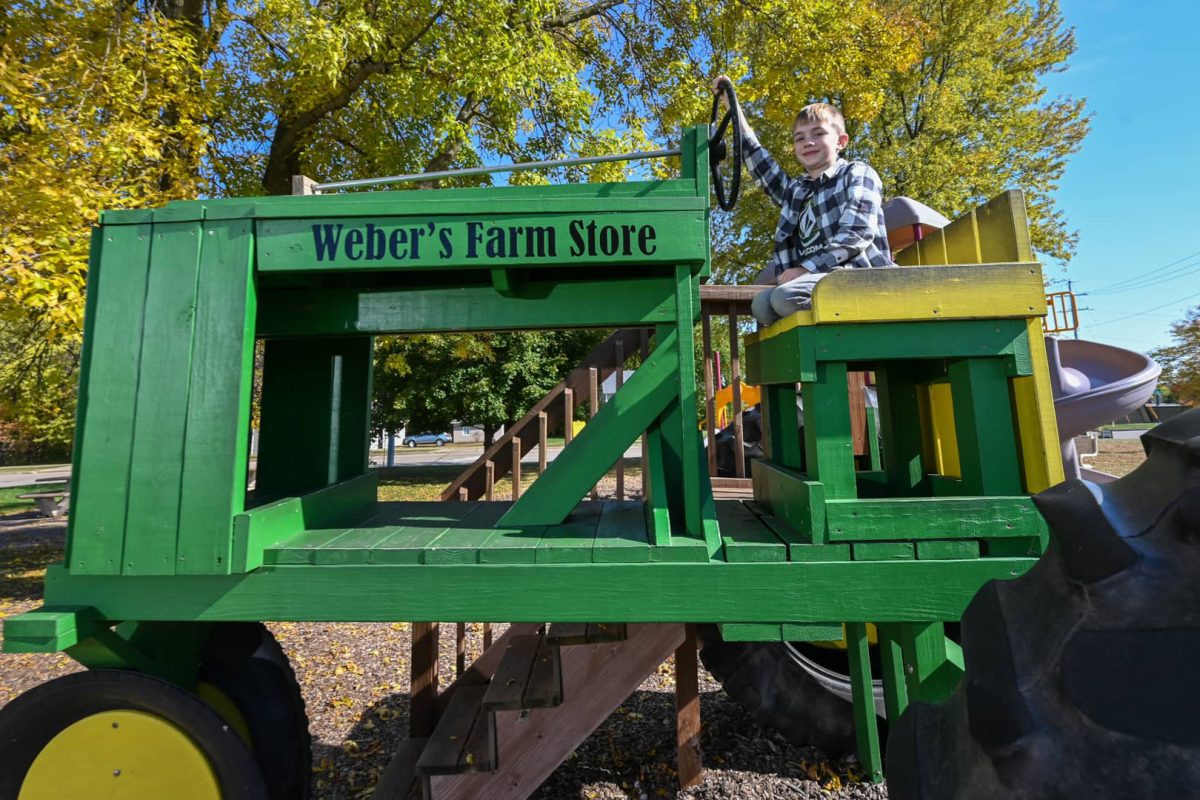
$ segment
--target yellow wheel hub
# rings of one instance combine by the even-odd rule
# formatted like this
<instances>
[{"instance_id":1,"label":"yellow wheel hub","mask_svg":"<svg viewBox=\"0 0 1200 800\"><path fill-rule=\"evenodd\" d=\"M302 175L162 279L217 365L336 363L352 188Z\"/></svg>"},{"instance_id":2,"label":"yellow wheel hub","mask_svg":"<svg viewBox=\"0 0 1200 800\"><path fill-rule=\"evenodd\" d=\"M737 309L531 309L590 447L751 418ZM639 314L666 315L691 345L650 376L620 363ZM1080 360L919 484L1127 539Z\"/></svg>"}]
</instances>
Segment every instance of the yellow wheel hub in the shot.
<instances>
[{"instance_id":1,"label":"yellow wheel hub","mask_svg":"<svg viewBox=\"0 0 1200 800\"><path fill-rule=\"evenodd\" d=\"M170 797L174 800L220 800L221 794L217 778L208 759L196 743L175 725L154 714L131 710L116 710L98 713L77 721L56 735L40 752L31 766L22 785L18 800L89 800L93 798L109 800L153 800Z\"/></svg>"}]
</instances>

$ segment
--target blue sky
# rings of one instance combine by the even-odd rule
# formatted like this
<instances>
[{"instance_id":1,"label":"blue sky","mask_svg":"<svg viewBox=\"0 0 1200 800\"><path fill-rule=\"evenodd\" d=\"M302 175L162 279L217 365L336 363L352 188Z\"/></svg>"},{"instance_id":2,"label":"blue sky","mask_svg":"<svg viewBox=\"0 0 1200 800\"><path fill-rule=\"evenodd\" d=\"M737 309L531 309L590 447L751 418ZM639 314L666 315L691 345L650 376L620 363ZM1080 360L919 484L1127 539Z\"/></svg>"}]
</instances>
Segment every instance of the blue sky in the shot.
<instances>
[{"instance_id":1,"label":"blue sky","mask_svg":"<svg viewBox=\"0 0 1200 800\"><path fill-rule=\"evenodd\" d=\"M1200 305L1200 116L1196 83L1200 76L1200 45L1194 35L1200 24L1200 5L1180 0L1133 2L1126 0L1060 0L1064 18L1076 31L1078 48L1067 71L1044 80L1051 92L1087 98L1094 124L1079 153L1072 156L1058 192L1058 201L1080 238L1077 254L1066 268L1047 262L1047 277L1070 280L1082 306L1079 337L1139 351L1170 343L1170 323L1183 317L1188 308ZM1066 289L1061 279L1052 288Z\"/></svg>"}]
</instances>

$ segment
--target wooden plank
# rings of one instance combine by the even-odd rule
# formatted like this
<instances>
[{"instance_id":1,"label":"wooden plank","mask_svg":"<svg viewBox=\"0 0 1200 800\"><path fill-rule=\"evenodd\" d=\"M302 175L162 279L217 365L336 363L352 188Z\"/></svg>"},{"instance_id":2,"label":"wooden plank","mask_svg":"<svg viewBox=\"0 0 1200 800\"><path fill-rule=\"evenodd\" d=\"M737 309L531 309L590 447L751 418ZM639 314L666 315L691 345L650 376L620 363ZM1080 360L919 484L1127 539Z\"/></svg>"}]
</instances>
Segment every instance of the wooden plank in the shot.
<instances>
[{"instance_id":1,"label":"wooden plank","mask_svg":"<svg viewBox=\"0 0 1200 800\"><path fill-rule=\"evenodd\" d=\"M525 528L505 527L493 530L492 534L481 546L478 552L478 559L480 564L535 564L537 556L537 550L541 540L545 534L546 528L541 525Z\"/></svg>"},{"instance_id":2,"label":"wooden plank","mask_svg":"<svg viewBox=\"0 0 1200 800\"><path fill-rule=\"evenodd\" d=\"M714 375L715 364L713 354L711 327L711 315L708 309L702 308L702 349L704 356L705 418L706 449L709 474L713 476L717 475L716 452L716 422L715 418L716 410L714 399L716 390Z\"/></svg>"},{"instance_id":3,"label":"wooden plank","mask_svg":"<svg viewBox=\"0 0 1200 800\"><path fill-rule=\"evenodd\" d=\"M425 617L495 621L550 619L587 622L600 615L612 622L644 620L649 614L665 621L755 622L760 621L826 622L837 617L884 622L957 618L985 580L1014 578L1030 568L1035 558L986 558L964 561L890 561L733 563L559 564L500 564L429 567L423 564L277 567L238 576L198 576L183 583L131 576L76 576L52 565L46 572L46 603L52 607L93 606L104 619L195 620L261 619L323 621L390 621Z\"/></svg>"},{"instance_id":4,"label":"wooden plank","mask_svg":"<svg viewBox=\"0 0 1200 800\"><path fill-rule=\"evenodd\" d=\"M725 560L733 562L787 561L787 547L754 514L741 503L718 503L717 514L721 529Z\"/></svg>"},{"instance_id":5,"label":"wooden plank","mask_svg":"<svg viewBox=\"0 0 1200 800\"><path fill-rule=\"evenodd\" d=\"M353 533L357 529L338 527L326 529L307 530L287 543L286 547L270 553L270 560L265 563L277 565L317 564L317 552L323 548L331 545L343 537Z\"/></svg>"},{"instance_id":6,"label":"wooden plank","mask_svg":"<svg viewBox=\"0 0 1200 800\"><path fill-rule=\"evenodd\" d=\"M980 248L980 237L974 210L968 211L942 230L947 263L954 264L983 264Z\"/></svg>"},{"instance_id":7,"label":"wooden plank","mask_svg":"<svg viewBox=\"0 0 1200 800\"><path fill-rule=\"evenodd\" d=\"M492 715L481 710L480 702L487 688L482 686L462 686L456 691L436 728L429 736L429 741L417 763L418 772L423 775L454 775L472 772L490 773L496 764Z\"/></svg>"},{"instance_id":8,"label":"wooden plank","mask_svg":"<svg viewBox=\"0 0 1200 800\"><path fill-rule=\"evenodd\" d=\"M585 502L577 506L560 526L547 526L538 545L536 556L536 563L584 563L592 561L592 553L603 504L598 502Z\"/></svg>"},{"instance_id":9,"label":"wooden plank","mask_svg":"<svg viewBox=\"0 0 1200 800\"><path fill-rule=\"evenodd\" d=\"M438 623L434 622L412 622L410 689L410 737L427 737L431 735L438 723L435 702L438 692ZM433 755L443 761L446 757L443 753L451 747L451 742L443 736L443 740ZM461 740L457 746L461 750Z\"/></svg>"},{"instance_id":10,"label":"wooden plank","mask_svg":"<svg viewBox=\"0 0 1200 800\"><path fill-rule=\"evenodd\" d=\"M735 476L739 478L746 478L744 452L743 413L741 390L742 381L739 352L739 333L736 306L731 305L728 316L730 353L730 369L732 392L734 439L734 450L737 455L735 462Z\"/></svg>"},{"instance_id":11,"label":"wooden plank","mask_svg":"<svg viewBox=\"0 0 1200 800\"><path fill-rule=\"evenodd\" d=\"M920 406L917 384L911 365L902 363L881 363L875 368L880 412L880 424L883 441L882 448L883 465L891 495L903 497L922 493L925 485L922 457L922 432Z\"/></svg>"},{"instance_id":12,"label":"wooden plank","mask_svg":"<svg viewBox=\"0 0 1200 800\"><path fill-rule=\"evenodd\" d=\"M512 453L510 457L511 466L512 488L511 496L514 501L518 500L521 494L521 449L522 443L520 439L514 439L512 443Z\"/></svg>"},{"instance_id":13,"label":"wooden plank","mask_svg":"<svg viewBox=\"0 0 1200 800\"><path fill-rule=\"evenodd\" d=\"M651 562L660 563L708 562L710 558L709 548L705 540L680 534L673 534L666 545L661 545L651 548Z\"/></svg>"},{"instance_id":14,"label":"wooden plank","mask_svg":"<svg viewBox=\"0 0 1200 800\"><path fill-rule=\"evenodd\" d=\"M755 489L754 493L758 503L796 532L796 537L788 536L788 540L798 543L821 544L827 541L825 487L821 482L809 480L806 475L763 461L753 461L752 468Z\"/></svg>"},{"instance_id":15,"label":"wooden plank","mask_svg":"<svg viewBox=\"0 0 1200 800\"><path fill-rule=\"evenodd\" d=\"M587 637L588 623L554 623L549 629L547 636L550 640L561 646L583 645L589 643Z\"/></svg>"},{"instance_id":16,"label":"wooden plank","mask_svg":"<svg viewBox=\"0 0 1200 800\"><path fill-rule=\"evenodd\" d=\"M964 491L973 495L1016 495L1022 492L1008 383L1001 359L964 359L950 363L956 431Z\"/></svg>"},{"instance_id":17,"label":"wooden plank","mask_svg":"<svg viewBox=\"0 0 1200 800\"><path fill-rule=\"evenodd\" d=\"M846 624L847 654L849 658L851 685L858 758L872 782L879 783L883 781L883 763L879 745L879 737L870 661L868 639L865 623L851 622Z\"/></svg>"},{"instance_id":18,"label":"wooden plank","mask_svg":"<svg viewBox=\"0 0 1200 800\"><path fill-rule=\"evenodd\" d=\"M765 455L768 460L782 467L800 471L803 466L803 456L797 412L796 391L793 384L763 386L762 399L762 415Z\"/></svg>"},{"instance_id":19,"label":"wooden plank","mask_svg":"<svg viewBox=\"0 0 1200 800\"><path fill-rule=\"evenodd\" d=\"M1028 377L1015 377L1012 381L1025 488L1032 495L1064 480L1061 453L1058 446L1057 420L1053 408L1053 399L1048 370L1048 359L1044 346L1038 346L1045 341L1037 319L1027 321L1027 337L1031 344L1032 375Z\"/></svg>"},{"instance_id":20,"label":"wooden plank","mask_svg":"<svg viewBox=\"0 0 1200 800\"><path fill-rule=\"evenodd\" d=\"M642 502L637 501L604 501L592 549L592 561L599 563L636 563L649 561L651 548L648 539Z\"/></svg>"},{"instance_id":21,"label":"wooden plank","mask_svg":"<svg viewBox=\"0 0 1200 800\"><path fill-rule=\"evenodd\" d=\"M246 219L204 224L202 238L184 441L176 561L177 574L229 573L233 560L228 517L243 511L249 454L245 445L249 435L254 362L256 301L251 258L253 238L252 223Z\"/></svg>"},{"instance_id":22,"label":"wooden plank","mask_svg":"<svg viewBox=\"0 0 1200 800\"><path fill-rule=\"evenodd\" d=\"M125 540L121 572L130 575L169 575L175 573L187 409L190 378L201 231L197 223L183 222L155 225L145 303L146 308L136 402Z\"/></svg>"},{"instance_id":23,"label":"wooden plank","mask_svg":"<svg viewBox=\"0 0 1200 800\"><path fill-rule=\"evenodd\" d=\"M979 231L982 262L991 263L1006 261L1032 261L1035 257L1031 241L1023 194L1016 190L1008 190L975 210Z\"/></svg>"},{"instance_id":24,"label":"wooden plank","mask_svg":"<svg viewBox=\"0 0 1200 800\"><path fill-rule=\"evenodd\" d=\"M824 485L826 496L830 499L854 498L857 494L857 487L854 477L854 453L847 392L847 371L845 362L825 362L817 364L816 379L802 386L805 414L806 473Z\"/></svg>"},{"instance_id":25,"label":"wooden plank","mask_svg":"<svg viewBox=\"0 0 1200 800\"><path fill-rule=\"evenodd\" d=\"M904 623L894 627L903 654L908 694L911 700L926 702L942 702L955 689L964 674L962 648L944 635L944 625L940 622L922 623Z\"/></svg>"},{"instance_id":26,"label":"wooden plank","mask_svg":"<svg viewBox=\"0 0 1200 800\"><path fill-rule=\"evenodd\" d=\"M912 542L868 542L866 543L855 543L851 545L854 561L893 560L910 560L915 559L915 548Z\"/></svg>"},{"instance_id":27,"label":"wooden plank","mask_svg":"<svg viewBox=\"0 0 1200 800\"><path fill-rule=\"evenodd\" d=\"M878 648L881 666L881 679L884 687L886 718L893 726L908 705L908 695L905 677L902 649L891 625L879 625L878 630Z\"/></svg>"},{"instance_id":28,"label":"wooden plank","mask_svg":"<svg viewBox=\"0 0 1200 800\"><path fill-rule=\"evenodd\" d=\"M75 574L120 574L133 439L134 417L130 412L136 401L143 338L142 333L152 227L145 224L93 229L87 286L84 345L82 350L75 454L71 491L76 506L68 519L66 562Z\"/></svg>"},{"instance_id":29,"label":"wooden plank","mask_svg":"<svg viewBox=\"0 0 1200 800\"><path fill-rule=\"evenodd\" d=\"M619 340L614 343L615 356L614 361L616 367L614 374L615 387L618 392L624 384L625 356L624 341ZM615 496L618 501L624 501L625 495L624 454L615 461Z\"/></svg>"},{"instance_id":30,"label":"wooden plank","mask_svg":"<svg viewBox=\"0 0 1200 800\"><path fill-rule=\"evenodd\" d=\"M570 647L562 651L564 703L554 708L535 709L526 713L497 713L496 739L498 743L497 773L491 775L466 775L431 779L431 797L437 800L468 797L474 800L516 800L527 797L634 691L641 682L683 643L683 625L630 625L628 640L603 647Z\"/></svg>"},{"instance_id":31,"label":"wooden plank","mask_svg":"<svg viewBox=\"0 0 1200 800\"><path fill-rule=\"evenodd\" d=\"M417 782L416 764L429 740L424 737L406 738L396 751L381 774L373 796L379 800L407 800Z\"/></svg>"},{"instance_id":32,"label":"wooden plank","mask_svg":"<svg viewBox=\"0 0 1200 800\"><path fill-rule=\"evenodd\" d=\"M980 558L980 543L975 541L917 541L916 546L916 555L918 559L933 560L944 560Z\"/></svg>"},{"instance_id":33,"label":"wooden plank","mask_svg":"<svg viewBox=\"0 0 1200 800\"><path fill-rule=\"evenodd\" d=\"M643 489L645 524L650 542L655 548L669 545L671 536L671 518L667 488L667 476L664 462L665 458L663 439L660 422L656 418L642 435L643 473Z\"/></svg>"},{"instance_id":34,"label":"wooden plank","mask_svg":"<svg viewBox=\"0 0 1200 800\"><path fill-rule=\"evenodd\" d=\"M511 638L505 647L503 656L481 702L487 711L512 710L520 710L526 707L522 705L527 685L542 642L544 637L540 635L526 635Z\"/></svg>"},{"instance_id":35,"label":"wooden plank","mask_svg":"<svg viewBox=\"0 0 1200 800\"><path fill-rule=\"evenodd\" d=\"M853 541L921 539L987 538L1038 536L1047 529L1045 522L1029 498L1020 497L981 497L882 499L846 501L829 500L825 503L830 541Z\"/></svg>"},{"instance_id":36,"label":"wooden plank","mask_svg":"<svg viewBox=\"0 0 1200 800\"><path fill-rule=\"evenodd\" d=\"M698 314L698 289L687 264L677 263L675 268L677 321L674 342L664 341L664 337L660 337L660 347L673 347L677 350L675 383L678 389L672 415L677 417L677 426L664 427L664 432L679 454L679 471L677 479L681 485L683 530L689 535L702 537L706 535L701 495L701 474L708 475L702 467L703 457L696 413L695 395L696 391L694 341L694 327ZM673 478L669 468L668 479Z\"/></svg>"},{"instance_id":37,"label":"wooden plank","mask_svg":"<svg viewBox=\"0 0 1200 800\"><path fill-rule=\"evenodd\" d=\"M594 418L599 408L599 379L598 370L594 367L588 369L588 399L589 419ZM589 495L593 501L597 500L599 496L597 486L593 485Z\"/></svg>"},{"instance_id":38,"label":"wooden plank","mask_svg":"<svg viewBox=\"0 0 1200 800\"><path fill-rule=\"evenodd\" d=\"M512 507L501 521L510 526L553 525L562 522L579 500L623 453L637 436L646 429L677 394L678 351L672 340L660 344L643 365L570 445L566 446L545 472Z\"/></svg>"},{"instance_id":39,"label":"wooden plank","mask_svg":"<svg viewBox=\"0 0 1200 800\"><path fill-rule=\"evenodd\" d=\"M478 503L458 524L446 528L442 534L426 546L422 563L433 565L478 563L479 552L495 534L493 527L509 505L504 503Z\"/></svg>"},{"instance_id":40,"label":"wooden plank","mask_svg":"<svg viewBox=\"0 0 1200 800\"><path fill-rule=\"evenodd\" d=\"M703 760L700 742L701 726L698 674L698 647L695 624L687 624L685 628L685 639L675 652L676 745L676 767L680 789L698 785L703 775Z\"/></svg>"},{"instance_id":41,"label":"wooden plank","mask_svg":"<svg viewBox=\"0 0 1200 800\"><path fill-rule=\"evenodd\" d=\"M538 636L538 646L531 666L521 703L522 709L547 708L561 705L563 698L563 687L559 648L557 644L550 641L544 636Z\"/></svg>"}]
</instances>

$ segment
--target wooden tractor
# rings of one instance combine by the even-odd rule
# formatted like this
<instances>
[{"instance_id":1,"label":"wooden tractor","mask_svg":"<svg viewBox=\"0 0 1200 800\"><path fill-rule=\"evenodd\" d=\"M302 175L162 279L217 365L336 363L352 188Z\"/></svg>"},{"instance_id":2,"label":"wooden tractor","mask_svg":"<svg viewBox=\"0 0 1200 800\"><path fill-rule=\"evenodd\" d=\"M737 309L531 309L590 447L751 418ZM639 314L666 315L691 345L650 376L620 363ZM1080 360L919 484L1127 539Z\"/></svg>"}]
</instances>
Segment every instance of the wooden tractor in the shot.
<instances>
[{"instance_id":1,"label":"wooden tractor","mask_svg":"<svg viewBox=\"0 0 1200 800\"><path fill-rule=\"evenodd\" d=\"M947 265L835 272L818 285L812 308L744 338L749 381L762 388L766 456L753 464L754 499L714 500L698 429L693 330L709 269L710 131L700 126L681 133L679 178L668 180L175 202L157 210L107 212L93 235L66 555L47 571L43 608L4 620L7 652L65 652L89 669L36 687L0 711L0 797L72 798L121 789L125 797L307 798L311 755L304 709L290 666L262 621L449 621L513 624L438 700L414 697L414 733L384 781L402 797L410 775L431 798L469 798L504 786L507 798L527 795L664 659L677 650L686 664L687 623L712 623L726 642L844 641L859 758L872 781L883 777L873 675L891 720L913 700L936 701L952 693L963 671L962 648L944 632L988 580L1015 578L1033 566L1048 541L1048 526L1029 497L1063 480L1040 319L1045 312L1041 273L1029 248L1020 195L1007 194L943 236ZM373 341L375 335L564 328L652 328L654 345L633 374L515 502L380 502L367 454ZM643 434L647 463L642 501L590 500L591 488ZM872 373L880 403L868 454L853 453L847 374ZM256 346L263 345L261 424L252 489L249 450ZM795 413L798 383L804 406L803 437Z\"/></svg>"}]
</instances>

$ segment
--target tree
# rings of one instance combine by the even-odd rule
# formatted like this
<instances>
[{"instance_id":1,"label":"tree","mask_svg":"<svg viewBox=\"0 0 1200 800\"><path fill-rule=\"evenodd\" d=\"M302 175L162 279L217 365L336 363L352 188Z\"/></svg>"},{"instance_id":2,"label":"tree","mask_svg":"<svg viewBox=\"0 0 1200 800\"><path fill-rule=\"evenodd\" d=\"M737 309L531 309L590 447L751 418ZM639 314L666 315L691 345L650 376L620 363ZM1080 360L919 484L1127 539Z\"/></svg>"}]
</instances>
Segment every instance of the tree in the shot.
<instances>
[{"instance_id":1,"label":"tree","mask_svg":"<svg viewBox=\"0 0 1200 800\"><path fill-rule=\"evenodd\" d=\"M375 362L375 388L372 423L376 435L407 427L414 431L445 431L456 421L479 426L484 430L485 445L490 445L498 428L510 426L568 373L605 334L601 331L577 330L560 332L519 332L466 335L429 334L406 337L388 337L377 340Z\"/></svg>"},{"instance_id":2,"label":"tree","mask_svg":"<svg viewBox=\"0 0 1200 800\"><path fill-rule=\"evenodd\" d=\"M1167 386L1180 402L1193 405L1200 404L1200 306L1188 310L1185 318L1174 323L1171 328L1174 344L1153 350L1150 354L1162 368L1161 383Z\"/></svg>"}]
</instances>

